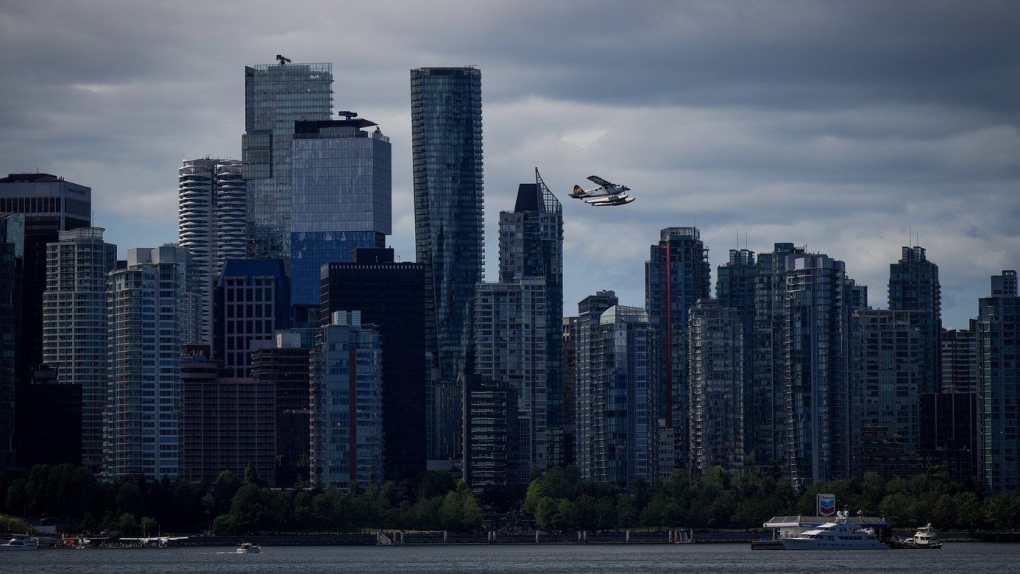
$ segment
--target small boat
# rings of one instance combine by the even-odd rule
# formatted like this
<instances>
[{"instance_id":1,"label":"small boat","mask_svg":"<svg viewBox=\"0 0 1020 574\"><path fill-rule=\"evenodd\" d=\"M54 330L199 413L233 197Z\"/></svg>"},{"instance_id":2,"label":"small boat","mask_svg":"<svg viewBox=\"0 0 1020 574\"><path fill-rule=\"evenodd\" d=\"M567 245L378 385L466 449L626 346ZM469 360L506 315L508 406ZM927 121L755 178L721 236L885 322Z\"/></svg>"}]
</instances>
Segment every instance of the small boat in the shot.
<instances>
[{"instance_id":1,"label":"small boat","mask_svg":"<svg viewBox=\"0 0 1020 574\"><path fill-rule=\"evenodd\" d=\"M24 537L19 538L12 538L5 542L0 544L0 552L7 551L20 551L39 550L39 544L37 540Z\"/></svg>"},{"instance_id":2,"label":"small boat","mask_svg":"<svg viewBox=\"0 0 1020 574\"><path fill-rule=\"evenodd\" d=\"M259 553L260 551L260 546L250 543L245 542L245 543L240 544L236 550L236 553L240 554Z\"/></svg>"},{"instance_id":3,"label":"small boat","mask_svg":"<svg viewBox=\"0 0 1020 574\"><path fill-rule=\"evenodd\" d=\"M887 545L879 541L873 530L852 525L847 522L847 511L837 512L835 521L823 524L814 529L808 530L797 536L782 538L780 540L786 550L877 550L888 549Z\"/></svg>"},{"instance_id":4,"label":"small boat","mask_svg":"<svg viewBox=\"0 0 1020 574\"><path fill-rule=\"evenodd\" d=\"M911 548L928 549L937 549L942 547L942 543L938 537L938 533L930 523L925 526L919 527L913 536L906 539L904 543Z\"/></svg>"}]
</instances>

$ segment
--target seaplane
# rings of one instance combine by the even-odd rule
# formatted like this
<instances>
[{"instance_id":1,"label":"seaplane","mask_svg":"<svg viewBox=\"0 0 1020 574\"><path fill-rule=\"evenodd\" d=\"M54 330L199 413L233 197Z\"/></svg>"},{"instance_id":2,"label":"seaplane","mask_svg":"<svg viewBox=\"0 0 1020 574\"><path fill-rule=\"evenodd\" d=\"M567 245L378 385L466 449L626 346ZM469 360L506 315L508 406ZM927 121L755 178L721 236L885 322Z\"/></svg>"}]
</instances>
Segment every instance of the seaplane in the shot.
<instances>
[{"instance_id":1,"label":"seaplane","mask_svg":"<svg viewBox=\"0 0 1020 574\"><path fill-rule=\"evenodd\" d=\"M178 537L162 536L155 536L157 537L120 538L121 541L136 542L141 546L146 547L158 547L162 548L168 546L170 542L188 539L187 536Z\"/></svg>"},{"instance_id":2,"label":"seaplane","mask_svg":"<svg viewBox=\"0 0 1020 574\"><path fill-rule=\"evenodd\" d=\"M625 185L612 183L598 176L593 175L586 178L591 182L595 183L597 187L586 190L579 185L575 185L573 191L570 195L573 198L582 200L586 203L593 206L612 206L623 205L634 201L634 198L625 193L631 189Z\"/></svg>"}]
</instances>

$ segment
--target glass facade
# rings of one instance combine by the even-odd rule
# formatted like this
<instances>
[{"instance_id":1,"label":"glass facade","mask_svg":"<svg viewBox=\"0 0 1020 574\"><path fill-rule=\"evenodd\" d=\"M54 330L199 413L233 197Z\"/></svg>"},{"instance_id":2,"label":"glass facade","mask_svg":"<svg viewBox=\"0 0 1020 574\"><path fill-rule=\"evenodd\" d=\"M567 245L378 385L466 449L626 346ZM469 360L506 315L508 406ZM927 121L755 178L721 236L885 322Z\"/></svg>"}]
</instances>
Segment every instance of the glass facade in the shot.
<instances>
[{"instance_id":1,"label":"glass facade","mask_svg":"<svg viewBox=\"0 0 1020 574\"><path fill-rule=\"evenodd\" d=\"M248 183L248 252L250 258L281 258L290 256L291 174L291 147L296 121L329 120L332 106L332 64L290 64L281 59L280 64L245 67L245 133L242 137L243 176Z\"/></svg>"},{"instance_id":2,"label":"glass facade","mask_svg":"<svg viewBox=\"0 0 1020 574\"><path fill-rule=\"evenodd\" d=\"M314 122L298 122L293 147L291 243L292 275L292 304L297 305L319 305L321 301L320 284L320 271L323 264L351 262L351 251L358 248L385 248L385 236L391 233L392 218L391 146L388 138L377 131L371 132L361 129L376 126L373 122L361 119L342 120Z\"/></svg>"},{"instance_id":3,"label":"glass facade","mask_svg":"<svg viewBox=\"0 0 1020 574\"><path fill-rule=\"evenodd\" d=\"M418 261L430 265L427 288L434 295L427 320L435 326L435 336L430 338L430 348L437 350L440 388L431 393L445 404L434 405L435 417L431 435L432 454L437 458L450 458L459 453L461 400L456 381L463 374L467 349L472 339L470 329L475 285L482 280L484 261L484 218L481 71L472 67L456 68L424 68L411 70L411 103L416 255Z\"/></svg>"}]
</instances>

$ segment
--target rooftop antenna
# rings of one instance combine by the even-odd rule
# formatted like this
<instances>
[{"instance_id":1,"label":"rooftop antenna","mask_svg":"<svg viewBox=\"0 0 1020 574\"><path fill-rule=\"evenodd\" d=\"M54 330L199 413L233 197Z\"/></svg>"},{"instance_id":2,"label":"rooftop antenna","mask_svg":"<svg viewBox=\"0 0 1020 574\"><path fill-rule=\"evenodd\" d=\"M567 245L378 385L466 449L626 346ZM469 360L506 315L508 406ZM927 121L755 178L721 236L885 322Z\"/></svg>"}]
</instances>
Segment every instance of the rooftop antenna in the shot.
<instances>
[{"instance_id":1,"label":"rooftop antenna","mask_svg":"<svg viewBox=\"0 0 1020 574\"><path fill-rule=\"evenodd\" d=\"M344 116L346 120L349 120L358 116L359 115L355 112L349 111L337 111L338 115L343 116Z\"/></svg>"},{"instance_id":2,"label":"rooftop antenna","mask_svg":"<svg viewBox=\"0 0 1020 574\"><path fill-rule=\"evenodd\" d=\"M276 59L280 64L281 66L287 63L290 63L291 61L290 59L283 56L279 54L276 55Z\"/></svg>"}]
</instances>

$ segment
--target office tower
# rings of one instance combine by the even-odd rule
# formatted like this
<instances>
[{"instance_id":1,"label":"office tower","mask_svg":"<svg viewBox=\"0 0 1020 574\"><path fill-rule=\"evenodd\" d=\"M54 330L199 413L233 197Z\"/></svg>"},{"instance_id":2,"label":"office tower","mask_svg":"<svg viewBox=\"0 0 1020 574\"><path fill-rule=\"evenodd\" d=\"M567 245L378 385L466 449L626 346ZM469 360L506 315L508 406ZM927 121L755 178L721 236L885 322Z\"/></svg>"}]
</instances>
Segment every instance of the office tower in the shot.
<instances>
[{"instance_id":1,"label":"office tower","mask_svg":"<svg viewBox=\"0 0 1020 574\"><path fill-rule=\"evenodd\" d=\"M299 482L308 482L307 461L309 454L309 413L310 389L309 349L301 347L301 335L291 332L277 332L272 345L265 343L265 347L257 347L252 353L251 376L257 384L269 384L274 390L275 425L276 431L275 448L276 470L275 486L280 487L291 487Z\"/></svg>"},{"instance_id":2,"label":"office tower","mask_svg":"<svg viewBox=\"0 0 1020 574\"><path fill-rule=\"evenodd\" d=\"M19 340L25 240L24 215L0 213L0 471L16 466L15 434L17 373L19 350L18 346Z\"/></svg>"},{"instance_id":3,"label":"office tower","mask_svg":"<svg viewBox=\"0 0 1020 574\"><path fill-rule=\"evenodd\" d=\"M595 416L593 409L595 386L595 371L599 367L595 362L600 341L600 318L603 312L617 304L618 300L614 291L599 291L594 295L589 296L578 303L578 315L576 319L574 332L575 368L575 462L579 468L583 479L590 480L595 476L595 463L593 457L593 427Z\"/></svg>"},{"instance_id":4,"label":"office tower","mask_svg":"<svg viewBox=\"0 0 1020 574\"><path fill-rule=\"evenodd\" d=\"M859 402L863 442L862 462L864 472L872 471L889 479L895 476L909 476L920 470L918 452L921 447L921 398L925 384L926 338L919 326L918 311L872 310L856 310L853 315L851 354L852 388L859 392L850 398Z\"/></svg>"},{"instance_id":5,"label":"office tower","mask_svg":"<svg viewBox=\"0 0 1020 574\"><path fill-rule=\"evenodd\" d=\"M849 292L844 263L822 254L797 254L786 257L786 318L784 359L786 364L785 411L786 452L788 456L788 476L793 484L806 486L823 481L850 477L853 443L857 438L850 388L848 336L849 322L846 300Z\"/></svg>"},{"instance_id":6,"label":"office tower","mask_svg":"<svg viewBox=\"0 0 1020 574\"><path fill-rule=\"evenodd\" d=\"M320 267L331 262L349 262L353 250L357 248L385 248L385 236L390 234L392 217L391 150L390 140L377 129L371 132L364 130L377 124L365 119L355 118L353 112L340 112L349 115L343 120L303 121L296 122L292 151L292 195L290 240L292 265L292 304L318 307L320 303Z\"/></svg>"},{"instance_id":7,"label":"office tower","mask_svg":"<svg viewBox=\"0 0 1020 574\"><path fill-rule=\"evenodd\" d=\"M290 284L282 260L271 259L267 260L236 260L228 261L221 275L215 292L214 321L215 346L212 357L222 362L228 377L245 378L250 376L251 362L251 351L258 347L258 342L273 341L277 330L289 329L290 313Z\"/></svg>"},{"instance_id":8,"label":"office tower","mask_svg":"<svg viewBox=\"0 0 1020 574\"><path fill-rule=\"evenodd\" d=\"M786 380L785 341L786 311L786 258L790 255L803 254L805 249L796 247L791 243L775 243L772 252L759 254L757 261L753 330L751 345L753 372L746 421L749 447L752 453L754 466L764 473L778 474L786 471L784 387Z\"/></svg>"},{"instance_id":9,"label":"office tower","mask_svg":"<svg viewBox=\"0 0 1020 574\"><path fill-rule=\"evenodd\" d=\"M184 161L179 171L178 244L191 252L196 276L196 294L200 307L200 340L184 342L211 345L213 338L213 304L215 283L226 259L245 259L246 243L245 203L246 195L244 181L241 177L241 161L214 159L208 157Z\"/></svg>"},{"instance_id":10,"label":"office tower","mask_svg":"<svg viewBox=\"0 0 1020 574\"><path fill-rule=\"evenodd\" d=\"M258 381L254 379L223 376L220 362L212 359L209 348L203 345L185 345L181 357L180 476L194 482L213 481L222 471L229 471L239 477L245 476L248 464L252 463L259 477L270 487L275 486L275 442L274 389L272 383Z\"/></svg>"},{"instance_id":11,"label":"office tower","mask_svg":"<svg viewBox=\"0 0 1020 574\"><path fill-rule=\"evenodd\" d=\"M22 173L0 178L0 213L16 213L25 215L24 267L20 329L18 378L19 384L28 384L32 377L32 370L43 362L43 295L47 282L47 244L59 241L59 232L91 226L91 188L63 180L64 178L45 173Z\"/></svg>"},{"instance_id":12,"label":"office tower","mask_svg":"<svg viewBox=\"0 0 1020 574\"><path fill-rule=\"evenodd\" d=\"M567 456L563 433L565 400L562 359L563 347L562 327L563 307L563 229L562 206L545 184L536 167L534 183L519 184L514 212L501 212L499 226L499 282L506 283L518 278L541 277L545 279L546 331L546 363L545 367L549 465L563 465Z\"/></svg>"},{"instance_id":13,"label":"office tower","mask_svg":"<svg viewBox=\"0 0 1020 574\"><path fill-rule=\"evenodd\" d=\"M310 448L311 448L311 481L323 488L367 487L383 483L383 386L381 338L375 326L361 323L360 312L337 311L332 313L331 324L321 327L321 340L312 351Z\"/></svg>"},{"instance_id":14,"label":"office tower","mask_svg":"<svg viewBox=\"0 0 1020 574\"><path fill-rule=\"evenodd\" d=\"M430 393L434 419L430 434L430 459L448 459L459 455L461 393L457 380L465 373L467 351L472 342L471 325L475 285L482 280L484 261L484 218L481 71L472 67L456 68L423 68L410 70L416 260L428 266L427 291L431 296L428 309L428 344L438 363L437 388Z\"/></svg>"},{"instance_id":15,"label":"office tower","mask_svg":"<svg viewBox=\"0 0 1020 574\"><path fill-rule=\"evenodd\" d=\"M645 301L652 330L653 376L655 419L664 445L673 444L673 467L662 465L656 471L665 476L671 475L673 468L688 468L690 463L688 455L689 385L688 360L688 312L699 300L710 297L710 268L707 249L701 240L699 231L693 227L669 227L661 230L659 243L651 246L650 257L645 266ZM663 453L664 462L670 458L669 453Z\"/></svg>"},{"instance_id":16,"label":"office tower","mask_svg":"<svg viewBox=\"0 0 1020 574\"><path fill-rule=\"evenodd\" d=\"M911 316L922 335L924 356L922 364L924 378L920 393L933 393L939 390L941 351L940 339L942 332L941 307L941 292L937 265L927 260L925 249L919 246L908 247L903 246L901 258L898 263L890 264L890 275L888 289L888 309L895 311L918 311Z\"/></svg>"},{"instance_id":17,"label":"office tower","mask_svg":"<svg viewBox=\"0 0 1020 574\"><path fill-rule=\"evenodd\" d=\"M974 392L949 393L929 393L921 395L921 423L920 454L927 468L936 466L946 469L955 479L974 478L978 476L978 395Z\"/></svg>"},{"instance_id":18,"label":"office tower","mask_svg":"<svg viewBox=\"0 0 1020 574\"><path fill-rule=\"evenodd\" d=\"M691 470L703 476L712 467L718 466L732 473L743 471L745 450L744 437L744 350L745 316L736 309L723 306L717 299L702 299L691 308L689 322L690 420L689 425Z\"/></svg>"},{"instance_id":19,"label":"office tower","mask_svg":"<svg viewBox=\"0 0 1020 574\"><path fill-rule=\"evenodd\" d=\"M518 495L529 483L520 479L528 470L520 468L523 462L517 438L523 435L518 426L520 419L518 406L520 402L516 386L512 383L487 381L482 375L469 375L467 379L465 402L465 420L463 474L464 479L475 494L509 497Z\"/></svg>"},{"instance_id":20,"label":"office tower","mask_svg":"<svg viewBox=\"0 0 1020 574\"><path fill-rule=\"evenodd\" d=\"M498 283L481 283L477 286L475 306L475 371L486 382L511 384L519 401L518 410L520 419L517 426L522 435L516 440L521 456L519 484L530 484L532 468L540 472L550 467L549 455L547 366L549 354L548 350L546 297L547 287L543 277L526 277Z\"/></svg>"},{"instance_id":21,"label":"office tower","mask_svg":"<svg viewBox=\"0 0 1020 574\"><path fill-rule=\"evenodd\" d=\"M17 452L17 466L23 469L31 469L34 465L46 464L50 465L69 464L76 467L82 466L82 444L80 440L67 438L80 436L82 425L82 387L78 385L58 384L56 371L43 365L34 371L31 383L18 386L16 398L17 409L15 426L17 430L15 447Z\"/></svg>"},{"instance_id":22,"label":"office tower","mask_svg":"<svg viewBox=\"0 0 1020 574\"><path fill-rule=\"evenodd\" d=\"M592 480L630 487L640 480L651 483L655 480L652 464L657 438L652 404L651 371L648 316L643 308L615 305L601 314L592 359L591 426Z\"/></svg>"},{"instance_id":23,"label":"office tower","mask_svg":"<svg viewBox=\"0 0 1020 574\"><path fill-rule=\"evenodd\" d=\"M755 304L755 293L758 271L754 252L746 249L729 250L729 262L717 268L716 296L721 306L735 309L740 320L743 361L742 371L743 375L743 412L742 423L744 430L742 441L746 450L745 454L752 454L752 428L749 419L754 407L752 400L753 376L753 364Z\"/></svg>"},{"instance_id":24,"label":"office tower","mask_svg":"<svg viewBox=\"0 0 1020 574\"><path fill-rule=\"evenodd\" d=\"M180 358L182 345L198 334L198 306L183 304L187 299L194 296L196 279L190 250L176 245L165 245L155 249L129 249L126 268L110 272L107 296L109 312L108 345L109 390L107 396L104 435L104 476L119 479L141 476L158 479L163 477L176 478L179 473L181 376Z\"/></svg>"},{"instance_id":25,"label":"office tower","mask_svg":"<svg viewBox=\"0 0 1020 574\"><path fill-rule=\"evenodd\" d=\"M59 233L59 242L47 244L47 284L43 299L43 362L56 370L60 384L76 384L82 387L83 408L81 433L83 464L96 472L101 466L103 451L103 414L108 388L107 341L107 303L106 298L107 274L116 267L117 246L103 241L103 228L85 227Z\"/></svg>"},{"instance_id":26,"label":"office tower","mask_svg":"<svg viewBox=\"0 0 1020 574\"><path fill-rule=\"evenodd\" d=\"M426 266L420 263L394 261L393 249L357 249L351 263L332 263L324 269L323 286L322 317L328 318L336 311L360 311L362 322L373 324L379 332L384 350L382 358L384 447L384 476L387 481L399 481L415 478L427 469L427 428L428 352L425 344L426 334L425 314L426 296L425 288Z\"/></svg>"},{"instance_id":27,"label":"office tower","mask_svg":"<svg viewBox=\"0 0 1020 574\"><path fill-rule=\"evenodd\" d=\"M943 329L941 340L941 387L939 392L948 393L972 393L977 391L978 364L977 359L977 329L975 319L970 319L969 329Z\"/></svg>"},{"instance_id":28,"label":"office tower","mask_svg":"<svg viewBox=\"0 0 1020 574\"><path fill-rule=\"evenodd\" d=\"M291 191L292 180L291 159L295 121L330 120L332 105L332 69L329 63L292 64L289 59L277 55L277 64L263 64L245 67L245 132L242 138L242 172L247 185L248 257L255 259L276 259L290 257Z\"/></svg>"},{"instance_id":29,"label":"office tower","mask_svg":"<svg viewBox=\"0 0 1020 574\"><path fill-rule=\"evenodd\" d=\"M978 461L981 480L987 491L993 495L1014 492L1020 485L1020 418L1017 411L1017 398L1020 393L1020 380L1013 357L1020 346L1020 299L1017 292L1017 273L1013 270L1004 270L1000 276L992 276L992 296L979 299L978 336L978 361L979 367L978 390Z\"/></svg>"}]
</instances>

